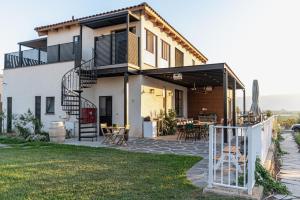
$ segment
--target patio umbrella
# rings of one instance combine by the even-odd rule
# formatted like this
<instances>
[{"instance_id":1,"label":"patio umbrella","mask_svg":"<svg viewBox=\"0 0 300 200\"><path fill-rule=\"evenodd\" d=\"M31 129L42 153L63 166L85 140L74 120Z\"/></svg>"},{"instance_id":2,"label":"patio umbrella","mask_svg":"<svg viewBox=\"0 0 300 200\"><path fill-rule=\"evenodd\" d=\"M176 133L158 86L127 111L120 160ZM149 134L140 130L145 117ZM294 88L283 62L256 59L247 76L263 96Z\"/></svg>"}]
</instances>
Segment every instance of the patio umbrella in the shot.
<instances>
[{"instance_id":1,"label":"patio umbrella","mask_svg":"<svg viewBox=\"0 0 300 200\"><path fill-rule=\"evenodd\" d=\"M252 103L250 111L251 112L256 116L259 116L261 113L261 111L259 107L259 87L258 82L257 80L253 80L252 91Z\"/></svg>"}]
</instances>

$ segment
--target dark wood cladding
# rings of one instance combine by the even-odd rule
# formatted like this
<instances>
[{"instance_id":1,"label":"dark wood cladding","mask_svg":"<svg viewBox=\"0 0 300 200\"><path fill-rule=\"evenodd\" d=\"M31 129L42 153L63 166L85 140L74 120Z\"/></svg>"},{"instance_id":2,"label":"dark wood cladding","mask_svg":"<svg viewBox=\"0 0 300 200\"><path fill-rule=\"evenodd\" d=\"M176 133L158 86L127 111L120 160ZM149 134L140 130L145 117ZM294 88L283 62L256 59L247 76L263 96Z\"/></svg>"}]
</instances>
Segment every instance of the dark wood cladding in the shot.
<instances>
[{"instance_id":1,"label":"dark wood cladding","mask_svg":"<svg viewBox=\"0 0 300 200\"><path fill-rule=\"evenodd\" d=\"M189 90L188 93L188 117L197 119L199 114L201 113L208 114L213 113L217 114L217 119L218 123L220 123L223 117L223 110L224 102L223 96L224 98L223 91L223 87L214 87L212 92L208 92L205 94L200 92L196 92ZM207 109L206 111L202 111L202 107Z\"/></svg>"}]
</instances>

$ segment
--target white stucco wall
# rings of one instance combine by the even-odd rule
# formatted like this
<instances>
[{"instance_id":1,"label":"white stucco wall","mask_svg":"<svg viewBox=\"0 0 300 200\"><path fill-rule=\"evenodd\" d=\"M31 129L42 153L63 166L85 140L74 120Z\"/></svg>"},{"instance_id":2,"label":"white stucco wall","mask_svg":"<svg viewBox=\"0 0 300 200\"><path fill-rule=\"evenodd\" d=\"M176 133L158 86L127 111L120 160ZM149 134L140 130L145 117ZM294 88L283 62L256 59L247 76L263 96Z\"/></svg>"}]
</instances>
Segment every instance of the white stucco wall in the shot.
<instances>
[{"instance_id":1,"label":"white stucco wall","mask_svg":"<svg viewBox=\"0 0 300 200\"><path fill-rule=\"evenodd\" d=\"M171 58L171 67L175 67L175 47L184 53L184 66L189 66L193 65L192 60L194 60L196 65L198 65L203 64L203 63L189 52L170 37L164 32L161 31L159 27L155 26L154 25L151 21L147 19L142 14L141 21L141 43L142 43L141 47L143 51L142 62L143 66L143 69L153 66L155 67L155 50L153 54L147 51L146 48L146 29L150 31L156 35L158 39L157 44L158 44L157 48L158 58L158 68L163 68L168 67L168 62L163 59L162 58L161 54L162 48L162 43L161 39L168 43L171 47L171 52L170 50ZM155 39L154 42L155 44Z\"/></svg>"},{"instance_id":2,"label":"white stucco wall","mask_svg":"<svg viewBox=\"0 0 300 200\"><path fill-rule=\"evenodd\" d=\"M85 89L82 95L86 98L93 102L99 108L99 96L112 96L112 123L123 126L124 122L124 76L120 76L116 77L98 78L97 83L88 89ZM128 93L128 122L130 126L130 136L137 137L142 137L142 129L141 104L141 98L140 94L141 88L141 75L135 75L133 76L129 76ZM98 115L98 123L99 121L99 113Z\"/></svg>"},{"instance_id":3,"label":"white stucco wall","mask_svg":"<svg viewBox=\"0 0 300 200\"><path fill-rule=\"evenodd\" d=\"M76 36L80 34L80 27L78 26L71 26L70 28L66 29L64 29L62 28L57 31L49 31L48 34L47 44L48 46L60 44L66 43L73 42L73 36Z\"/></svg>"},{"instance_id":4,"label":"white stucco wall","mask_svg":"<svg viewBox=\"0 0 300 200\"><path fill-rule=\"evenodd\" d=\"M65 112L61 109L61 79L64 73L65 73L74 66L74 62L62 62L64 63L59 63L35 66L31 67L15 68L17 69L4 70L4 82L6 83L3 88L4 92L4 103L3 105L5 113L7 110L7 97L12 97L12 111L13 115L24 114L29 108L34 114L35 108L35 96L41 96L41 120L43 123L45 130L48 130L51 121L62 121L62 117L66 116ZM46 114L46 97L50 97L55 96L55 114ZM6 123L4 127L6 130Z\"/></svg>"},{"instance_id":5,"label":"white stucco wall","mask_svg":"<svg viewBox=\"0 0 300 200\"><path fill-rule=\"evenodd\" d=\"M183 117L187 117L187 88L167 82L144 76L142 79L142 83L141 106L141 113L142 117L150 116L151 118L155 118L159 116L161 110L165 109L164 108L163 103L164 105L163 91L165 87L166 89L166 93L165 95L167 99L166 101L167 103L166 107L168 111L170 109L175 109L175 89L182 90L184 99L183 100ZM153 93L149 93L149 89L154 89L154 95Z\"/></svg>"}]
</instances>

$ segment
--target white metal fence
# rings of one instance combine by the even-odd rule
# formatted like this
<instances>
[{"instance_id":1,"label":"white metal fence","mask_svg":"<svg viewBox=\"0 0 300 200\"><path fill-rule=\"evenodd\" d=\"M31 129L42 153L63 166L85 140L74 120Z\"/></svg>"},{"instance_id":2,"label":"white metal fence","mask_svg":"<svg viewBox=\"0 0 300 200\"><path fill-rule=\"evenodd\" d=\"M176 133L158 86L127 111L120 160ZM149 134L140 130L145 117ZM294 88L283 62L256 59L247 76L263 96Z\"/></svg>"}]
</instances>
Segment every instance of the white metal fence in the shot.
<instances>
[{"instance_id":1,"label":"white metal fence","mask_svg":"<svg viewBox=\"0 0 300 200\"><path fill-rule=\"evenodd\" d=\"M258 156L262 162L265 162L269 148L272 142L272 137L273 123L276 117L274 116L258 124L251 126L243 126L239 127L227 126L210 126L209 131L209 187L216 186L221 186L244 190L250 194L252 193L252 189L255 183L255 161Z\"/></svg>"}]
</instances>

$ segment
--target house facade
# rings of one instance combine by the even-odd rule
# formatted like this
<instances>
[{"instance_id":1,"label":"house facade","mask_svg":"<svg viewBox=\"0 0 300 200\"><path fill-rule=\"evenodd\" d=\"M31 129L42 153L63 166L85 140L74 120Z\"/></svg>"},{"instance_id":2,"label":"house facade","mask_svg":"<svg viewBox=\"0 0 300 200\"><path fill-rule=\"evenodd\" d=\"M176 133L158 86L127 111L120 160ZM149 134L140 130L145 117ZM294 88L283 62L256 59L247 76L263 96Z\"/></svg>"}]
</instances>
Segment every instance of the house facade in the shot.
<instances>
[{"instance_id":1,"label":"house facade","mask_svg":"<svg viewBox=\"0 0 300 200\"><path fill-rule=\"evenodd\" d=\"M72 129L79 138L92 138L99 134L99 124L103 123L123 125L130 125L130 137L143 137L143 118L150 116L153 120L170 109L176 110L177 117L190 118L197 118L202 114L214 114L218 123L236 123L235 108L235 90L240 89L244 90L243 84L229 67L224 63L206 64L208 59L195 47L169 24L153 9L148 4L144 3L138 5L95 15L35 28L40 38L19 43L19 52L5 54L4 81L4 110L7 115L5 122L5 129L10 132L13 128L13 119L15 115L24 113L29 109L42 121L45 130L49 129L51 121L65 121L67 128Z\"/></svg>"}]
</instances>

